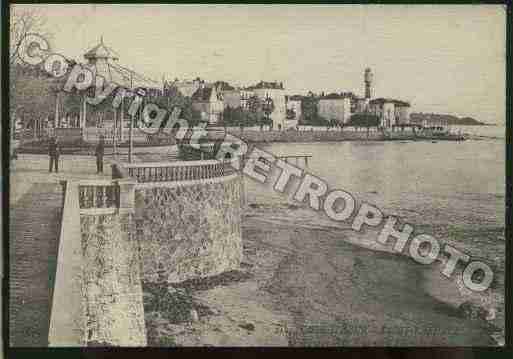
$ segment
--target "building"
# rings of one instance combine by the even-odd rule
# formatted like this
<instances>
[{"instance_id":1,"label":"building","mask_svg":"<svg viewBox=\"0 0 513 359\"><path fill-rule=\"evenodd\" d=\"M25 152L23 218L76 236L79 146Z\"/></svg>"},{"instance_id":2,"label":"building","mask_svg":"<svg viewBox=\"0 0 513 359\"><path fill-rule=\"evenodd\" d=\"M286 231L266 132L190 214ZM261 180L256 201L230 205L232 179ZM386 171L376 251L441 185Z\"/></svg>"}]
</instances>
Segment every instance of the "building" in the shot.
<instances>
[{"instance_id":1,"label":"building","mask_svg":"<svg viewBox=\"0 0 513 359\"><path fill-rule=\"evenodd\" d=\"M251 97L255 95L255 93L251 90L247 88L243 88L239 90L240 96L240 103L241 107L245 110L249 110L249 105L248 101Z\"/></svg>"},{"instance_id":2,"label":"building","mask_svg":"<svg viewBox=\"0 0 513 359\"><path fill-rule=\"evenodd\" d=\"M191 96L193 108L201 113L202 120L208 121L209 124L216 124L221 120L224 107L225 109L221 93L215 85L209 85L205 86L202 86Z\"/></svg>"},{"instance_id":3,"label":"building","mask_svg":"<svg viewBox=\"0 0 513 359\"><path fill-rule=\"evenodd\" d=\"M228 90L222 91L222 99L224 107L224 108L228 107L235 108L242 107L241 93L239 90L233 89L235 90Z\"/></svg>"},{"instance_id":4,"label":"building","mask_svg":"<svg viewBox=\"0 0 513 359\"><path fill-rule=\"evenodd\" d=\"M291 96L287 96L286 99L286 107L287 111L293 111L295 115L295 120L299 121L301 119L302 111L302 99L303 97L299 95L295 95Z\"/></svg>"},{"instance_id":5,"label":"building","mask_svg":"<svg viewBox=\"0 0 513 359\"><path fill-rule=\"evenodd\" d=\"M384 98L372 98L374 94L374 90L373 86L374 82L373 74L370 68L366 68L364 72L364 89L365 95L362 99L356 96L352 97L351 112L354 113L364 113L369 112L378 116L380 120L380 127L389 128L396 126L410 124L410 103L396 99Z\"/></svg>"},{"instance_id":6,"label":"building","mask_svg":"<svg viewBox=\"0 0 513 359\"><path fill-rule=\"evenodd\" d=\"M213 84L221 95L224 107L225 108L229 107L233 108L237 108L242 106L241 97L241 91L232 86L228 83L224 81L218 81Z\"/></svg>"},{"instance_id":7,"label":"building","mask_svg":"<svg viewBox=\"0 0 513 359\"><path fill-rule=\"evenodd\" d=\"M354 93L350 92L345 93L341 93L341 95L347 95L350 99L351 113L363 113L369 111L369 103L371 99L374 95L373 78L373 74L370 68L366 68L364 72L364 97L357 97Z\"/></svg>"},{"instance_id":8,"label":"building","mask_svg":"<svg viewBox=\"0 0 513 359\"><path fill-rule=\"evenodd\" d=\"M274 106L274 109L270 115L274 128L283 130L291 127L295 127L296 123L286 120L286 111L285 90L283 84L284 83L260 81L258 84L244 89L245 93L245 96L252 94L256 95L263 102L271 100ZM247 102L247 97L245 101Z\"/></svg>"},{"instance_id":9,"label":"building","mask_svg":"<svg viewBox=\"0 0 513 359\"><path fill-rule=\"evenodd\" d=\"M355 113L360 113L367 112L369 109L369 102L370 100L366 98L360 98L358 97L354 99L352 103L352 112Z\"/></svg>"},{"instance_id":10,"label":"building","mask_svg":"<svg viewBox=\"0 0 513 359\"><path fill-rule=\"evenodd\" d=\"M395 126L409 124L409 114L410 104L407 102L399 100L383 98L378 98L369 101L369 111L374 114L378 116L380 120L380 125L385 128L389 128Z\"/></svg>"},{"instance_id":11,"label":"building","mask_svg":"<svg viewBox=\"0 0 513 359\"><path fill-rule=\"evenodd\" d=\"M177 91L182 95L186 97L191 97L200 88L205 86L205 81L198 77L196 79L190 80L178 80L176 77L175 80L171 82L164 82L164 93L167 95L172 95Z\"/></svg>"},{"instance_id":12,"label":"building","mask_svg":"<svg viewBox=\"0 0 513 359\"><path fill-rule=\"evenodd\" d=\"M332 93L325 96L320 96L318 103L318 115L329 121L334 120L341 124L346 124L351 116L351 99L349 95L343 94Z\"/></svg>"},{"instance_id":13,"label":"building","mask_svg":"<svg viewBox=\"0 0 513 359\"><path fill-rule=\"evenodd\" d=\"M396 100L395 103L395 111L396 123L399 125L403 125L410 124L410 111L411 107L410 103L404 101Z\"/></svg>"}]
</instances>

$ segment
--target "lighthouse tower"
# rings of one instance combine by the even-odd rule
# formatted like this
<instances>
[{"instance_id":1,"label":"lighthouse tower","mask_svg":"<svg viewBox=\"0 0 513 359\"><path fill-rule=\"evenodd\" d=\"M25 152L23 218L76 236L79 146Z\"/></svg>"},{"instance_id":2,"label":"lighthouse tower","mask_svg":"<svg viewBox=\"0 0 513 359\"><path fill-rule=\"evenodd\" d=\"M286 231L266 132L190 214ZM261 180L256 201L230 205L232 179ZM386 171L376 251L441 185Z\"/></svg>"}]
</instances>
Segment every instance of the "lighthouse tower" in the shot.
<instances>
[{"instance_id":1,"label":"lighthouse tower","mask_svg":"<svg viewBox=\"0 0 513 359\"><path fill-rule=\"evenodd\" d=\"M365 91L365 98L366 100L370 100L373 96L373 74L370 68L366 68L364 73Z\"/></svg>"}]
</instances>

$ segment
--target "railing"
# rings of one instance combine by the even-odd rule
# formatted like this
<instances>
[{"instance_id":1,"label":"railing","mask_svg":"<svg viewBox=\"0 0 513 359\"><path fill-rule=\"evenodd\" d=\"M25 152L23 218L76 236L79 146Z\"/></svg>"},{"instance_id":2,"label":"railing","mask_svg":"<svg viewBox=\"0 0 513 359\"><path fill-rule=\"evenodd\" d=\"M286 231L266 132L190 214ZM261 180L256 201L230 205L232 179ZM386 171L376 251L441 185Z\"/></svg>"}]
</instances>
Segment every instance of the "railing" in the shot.
<instances>
[{"instance_id":1,"label":"railing","mask_svg":"<svg viewBox=\"0 0 513 359\"><path fill-rule=\"evenodd\" d=\"M15 131L14 138L16 140L20 140L33 139L34 135L34 130L32 129L21 129Z\"/></svg>"},{"instance_id":2,"label":"railing","mask_svg":"<svg viewBox=\"0 0 513 359\"><path fill-rule=\"evenodd\" d=\"M78 141L82 140L82 128L56 128L54 130L53 128L54 135L60 140L58 141L71 142Z\"/></svg>"},{"instance_id":3,"label":"railing","mask_svg":"<svg viewBox=\"0 0 513 359\"><path fill-rule=\"evenodd\" d=\"M78 187L79 207L81 213L98 212L103 212L107 213L114 212L119 206L120 193L118 184L114 182L106 180L93 180L89 181L80 181Z\"/></svg>"},{"instance_id":4,"label":"railing","mask_svg":"<svg viewBox=\"0 0 513 359\"><path fill-rule=\"evenodd\" d=\"M277 159L283 160L287 163L288 163L294 159L295 161L296 166L298 166L301 159L303 159L304 165L306 167L308 167L308 160L314 156L307 154L302 154L300 155L289 155L273 156ZM245 156L242 158L249 160L257 160L270 164L264 157Z\"/></svg>"},{"instance_id":5,"label":"railing","mask_svg":"<svg viewBox=\"0 0 513 359\"><path fill-rule=\"evenodd\" d=\"M231 166L230 161L206 160L200 161L184 161L168 162L146 163L123 164L128 173L128 176L135 179L140 183L155 182L170 182L187 181L211 179L227 176L235 173L237 171Z\"/></svg>"},{"instance_id":6,"label":"railing","mask_svg":"<svg viewBox=\"0 0 513 359\"><path fill-rule=\"evenodd\" d=\"M111 143L113 139L114 131L112 127L99 128L95 127L87 127L83 129L82 135L85 142L98 142L101 135L105 136L105 143ZM132 135L134 143L147 143L148 139L148 135L142 131L134 130ZM116 132L118 141L119 143L123 142L128 141L130 128L118 128Z\"/></svg>"}]
</instances>

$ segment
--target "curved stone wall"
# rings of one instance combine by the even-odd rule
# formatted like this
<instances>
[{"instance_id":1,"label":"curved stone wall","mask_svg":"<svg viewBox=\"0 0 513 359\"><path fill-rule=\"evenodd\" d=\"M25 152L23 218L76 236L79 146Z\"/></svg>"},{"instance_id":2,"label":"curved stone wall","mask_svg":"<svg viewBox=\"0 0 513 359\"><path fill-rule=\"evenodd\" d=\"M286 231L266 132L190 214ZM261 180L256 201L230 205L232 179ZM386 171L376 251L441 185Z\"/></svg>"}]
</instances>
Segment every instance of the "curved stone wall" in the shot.
<instances>
[{"instance_id":1,"label":"curved stone wall","mask_svg":"<svg viewBox=\"0 0 513 359\"><path fill-rule=\"evenodd\" d=\"M135 185L135 213L137 236L139 241L142 267L142 281L156 282L165 281L171 283L219 274L226 271L238 269L242 258L241 221L241 205L242 185L240 175L235 174L211 180L205 180L186 182L161 182Z\"/></svg>"}]
</instances>

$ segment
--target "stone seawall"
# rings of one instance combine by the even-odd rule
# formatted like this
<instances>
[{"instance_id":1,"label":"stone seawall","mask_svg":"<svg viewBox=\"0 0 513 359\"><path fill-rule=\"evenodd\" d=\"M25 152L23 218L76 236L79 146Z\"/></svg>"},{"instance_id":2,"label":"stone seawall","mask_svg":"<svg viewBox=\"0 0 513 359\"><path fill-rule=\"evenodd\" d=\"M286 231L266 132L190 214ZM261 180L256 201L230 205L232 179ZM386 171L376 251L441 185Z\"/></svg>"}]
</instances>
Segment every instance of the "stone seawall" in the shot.
<instances>
[{"instance_id":1,"label":"stone seawall","mask_svg":"<svg viewBox=\"0 0 513 359\"><path fill-rule=\"evenodd\" d=\"M337 130L325 131L264 131L246 130L241 133L240 131L229 131L232 135L249 142L318 142L341 141L355 141L378 140L384 140L385 138L381 132L371 131L368 134L366 130L358 131L341 131Z\"/></svg>"},{"instance_id":2,"label":"stone seawall","mask_svg":"<svg viewBox=\"0 0 513 359\"><path fill-rule=\"evenodd\" d=\"M219 274L226 271L238 269L242 258L241 219L241 207L242 185L240 175L232 175L209 181L154 183L147 185L137 185L135 189L135 213L137 232L141 254L143 281L172 283Z\"/></svg>"},{"instance_id":3,"label":"stone seawall","mask_svg":"<svg viewBox=\"0 0 513 359\"><path fill-rule=\"evenodd\" d=\"M131 213L117 213L110 215L81 215L81 224L83 260L83 273L84 313L86 324L85 333L87 346L147 346L143 307L138 248L132 223Z\"/></svg>"},{"instance_id":4,"label":"stone seawall","mask_svg":"<svg viewBox=\"0 0 513 359\"><path fill-rule=\"evenodd\" d=\"M372 130L368 133L364 128L358 131L346 130L342 131L338 130L323 131L325 130L303 131L269 131L245 130L241 132L237 130L227 130L232 135L242 139L247 142L258 143L287 142L293 143L294 142L329 142L352 141L379 141L412 140L418 141L429 140L452 141L459 141L464 140L464 136L460 135L435 132L426 130L415 133L409 130L401 131L402 130L388 131L384 132ZM209 139L214 140L222 139L222 132L218 131L209 135Z\"/></svg>"}]
</instances>

